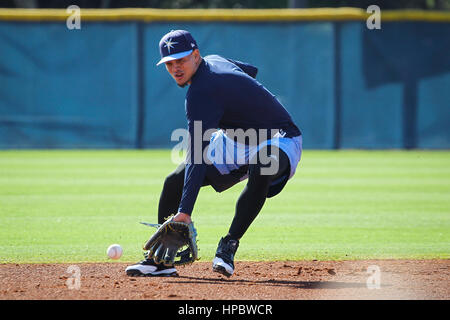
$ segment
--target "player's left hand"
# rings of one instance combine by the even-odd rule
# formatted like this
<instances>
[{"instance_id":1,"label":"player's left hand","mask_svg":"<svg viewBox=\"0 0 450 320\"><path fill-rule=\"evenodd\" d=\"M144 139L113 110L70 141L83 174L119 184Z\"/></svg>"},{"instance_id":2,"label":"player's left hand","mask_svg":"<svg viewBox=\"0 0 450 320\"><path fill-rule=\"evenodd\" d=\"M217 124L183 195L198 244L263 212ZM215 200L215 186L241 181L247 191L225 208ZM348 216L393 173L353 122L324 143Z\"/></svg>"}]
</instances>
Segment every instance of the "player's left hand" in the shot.
<instances>
[{"instance_id":1,"label":"player's left hand","mask_svg":"<svg viewBox=\"0 0 450 320\"><path fill-rule=\"evenodd\" d=\"M144 247L144 250L149 250L148 254L148 258L153 258L156 263L162 263L167 266L180 265L191 263L198 259L198 250L196 240L197 233L192 221L189 223L179 221L175 221L175 215L162 224L147 242ZM175 261L176 256L181 259ZM187 246L184 250L182 249Z\"/></svg>"}]
</instances>

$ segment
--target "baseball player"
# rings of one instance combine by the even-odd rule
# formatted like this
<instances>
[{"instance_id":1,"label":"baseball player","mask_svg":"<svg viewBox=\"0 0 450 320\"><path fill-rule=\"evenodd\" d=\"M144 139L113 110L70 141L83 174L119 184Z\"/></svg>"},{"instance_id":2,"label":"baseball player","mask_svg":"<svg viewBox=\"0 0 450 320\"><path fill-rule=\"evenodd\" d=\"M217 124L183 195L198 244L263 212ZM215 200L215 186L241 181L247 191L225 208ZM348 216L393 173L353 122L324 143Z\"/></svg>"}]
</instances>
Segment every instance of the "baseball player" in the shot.
<instances>
[{"instance_id":1,"label":"baseball player","mask_svg":"<svg viewBox=\"0 0 450 320\"><path fill-rule=\"evenodd\" d=\"M185 108L190 139L186 160L173 171L165 180L158 207L158 223L162 224L168 216L173 215L173 220L190 223L196 199L201 187L211 186L220 193L246 178L247 182L236 202L235 214L227 234L220 239L212 266L214 271L230 277L235 271L234 259L240 240L263 207L265 200L278 194L294 174L301 157L302 147L302 134L287 111L274 95L256 80L258 69L252 65L215 55L201 56L197 43L189 32L184 30L173 30L163 36L159 44L161 59L156 65L164 64L168 72L180 87L189 86L185 101ZM126 273L131 276L165 276L178 275L175 266L159 263L149 256L144 260L126 268ZM244 139L237 134L244 132Z\"/></svg>"}]
</instances>

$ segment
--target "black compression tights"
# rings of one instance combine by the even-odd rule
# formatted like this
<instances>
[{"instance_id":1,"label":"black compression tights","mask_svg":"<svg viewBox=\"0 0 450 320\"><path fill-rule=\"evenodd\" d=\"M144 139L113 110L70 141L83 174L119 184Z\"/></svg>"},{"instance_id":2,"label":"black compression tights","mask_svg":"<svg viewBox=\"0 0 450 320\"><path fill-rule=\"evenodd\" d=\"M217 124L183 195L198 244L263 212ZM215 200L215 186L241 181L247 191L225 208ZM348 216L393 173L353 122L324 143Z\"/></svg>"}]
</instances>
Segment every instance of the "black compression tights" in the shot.
<instances>
[{"instance_id":1,"label":"black compression tights","mask_svg":"<svg viewBox=\"0 0 450 320\"><path fill-rule=\"evenodd\" d=\"M279 169L275 175L265 175L261 174L261 169L266 166L259 164L253 164L249 165L249 175L247 184L244 188L237 201L235 211L235 215L231 224L227 237L237 240L241 238L259 213L265 202L271 182L278 178L289 169L289 160L285 152L279 151ZM163 223L166 217L177 212L181 198L184 181L185 168L183 163L177 169L168 176L165 180L162 192L160 197L158 211L158 223ZM210 185L205 179L203 186Z\"/></svg>"}]
</instances>

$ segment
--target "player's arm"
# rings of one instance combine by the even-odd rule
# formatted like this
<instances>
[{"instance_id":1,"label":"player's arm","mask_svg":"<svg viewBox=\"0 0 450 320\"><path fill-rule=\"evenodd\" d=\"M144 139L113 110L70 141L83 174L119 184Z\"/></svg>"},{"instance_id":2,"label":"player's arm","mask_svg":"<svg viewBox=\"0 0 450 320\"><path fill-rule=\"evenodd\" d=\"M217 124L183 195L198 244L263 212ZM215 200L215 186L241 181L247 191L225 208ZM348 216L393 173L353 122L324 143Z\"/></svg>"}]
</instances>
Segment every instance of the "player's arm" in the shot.
<instances>
[{"instance_id":1,"label":"player's arm","mask_svg":"<svg viewBox=\"0 0 450 320\"><path fill-rule=\"evenodd\" d=\"M209 146L209 140L203 141L204 133L210 129L217 129L218 125L223 113L223 108L220 103L220 99L205 92L206 93L193 94L186 99L186 112L188 120L188 126L190 137L190 147L186 159L185 174L183 190L178 212L187 215L191 215L193 210L194 205L206 174L206 164L203 158L203 151ZM201 124L201 131L196 132L194 126L196 122ZM201 132L201 138L194 135ZM197 145L201 140L201 146Z\"/></svg>"}]
</instances>

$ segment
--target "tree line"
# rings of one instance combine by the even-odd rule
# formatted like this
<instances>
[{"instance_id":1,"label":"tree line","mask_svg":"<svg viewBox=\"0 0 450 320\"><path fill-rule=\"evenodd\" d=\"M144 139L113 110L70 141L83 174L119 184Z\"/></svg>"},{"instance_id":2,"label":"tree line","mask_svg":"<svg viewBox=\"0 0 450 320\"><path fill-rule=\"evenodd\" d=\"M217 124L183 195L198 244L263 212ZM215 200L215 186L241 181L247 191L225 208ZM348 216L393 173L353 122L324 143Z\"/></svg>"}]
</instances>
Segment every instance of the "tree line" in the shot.
<instances>
[{"instance_id":1,"label":"tree line","mask_svg":"<svg viewBox=\"0 0 450 320\"><path fill-rule=\"evenodd\" d=\"M81 8L118 8L129 7L181 9L186 8L287 8L308 8L331 7L349 7L366 8L371 5L377 5L382 9L411 9L434 10L450 10L450 0L1 0L0 7L15 8L66 8L71 5L77 5Z\"/></svg>"}]
</instances>

